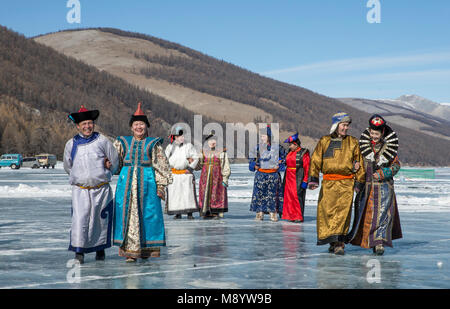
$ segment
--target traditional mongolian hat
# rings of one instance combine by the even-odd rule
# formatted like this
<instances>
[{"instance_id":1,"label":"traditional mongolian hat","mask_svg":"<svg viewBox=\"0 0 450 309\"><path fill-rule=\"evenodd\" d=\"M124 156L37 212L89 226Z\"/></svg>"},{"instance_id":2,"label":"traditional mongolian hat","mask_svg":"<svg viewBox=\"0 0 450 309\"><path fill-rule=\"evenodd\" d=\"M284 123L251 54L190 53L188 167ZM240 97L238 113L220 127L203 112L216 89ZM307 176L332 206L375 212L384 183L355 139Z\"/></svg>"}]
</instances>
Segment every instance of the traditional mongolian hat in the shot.
<instances>
[{"instance_id":1,"label":"traditional mongolian hat","mask_svg":"<svg viewBox=\"0 0 450 309\"><path fill-rule=\"evenodd\" d=\"M369 128L374 130L381 131L383 132L387 126L386 127L386 122L383 117L377 114L374 114L369 120Z\"/></svg>"},{"instance_id":2,"label":"traditional mongolian hat","mask_svg":"<svg viewBox=\"0 0 450 309\"><path fill-rule=\"evenodd\" d=\"M392 160L397 156L399 144L397 135L387 123L382 116L375 114L369 120L369 127L365 129L360 138L359 142L362 155L368 159L373 161L375 154L372 148L372 141L370 137L370 129L381 131L383 135L382 139L383 145L379 153L379 165L386 163Z\"/></svg>"},{"instance_id":3,"label":"traditional mongolian hat","mask_svg":"<svg viewBox=\"0 0 450 309\"><path fill-rule=\"evenodd\" d=\"M90 120L95 121L99 116L99 111L97 110L92 110L90 111L85 108L84 105L81 105L81 107L77 113L72 113L67 117L70 119L75 123L77 124L81 122L86 120Z\"/></svg>"},{"instance_id":4,"label":"traditional mongolian hat","mask_svg":"<svg viewBox=\"0 0 450 309\"><path fill-rule=\"evenodd\" d=\"M180 126L175 127L173 130L172 129L170 136L169 134L170 143L174 143L173 142L176 136L182 136L184 133L183 128Z\"/></svg>"},{"instance_id":5,"label":"traditional mongolian hat","mask_svg":"<svg viewBox=\"0 0 450 309\"><path fill-rule=\"evenodd\" d=\"M293 135L292 135L285 140L284 143L298 143L296 144L300 145L300 140L298 136L299 134L298 132Z\"/></svg>"},{"instance_id":6,"label":"traditional mongolian hat","mask_svg":"<svg viewBox=\"0 0 450 309\"><path fill-rule=\"evenodd\" d=\"M145 123L146 123L147 127L150 127L150 125L147 117L142 110L141 106L141 102L139 102L138 105L138 107L135 113L132 115L129 123L130 127L132 126L133 122L137 121L141 121Z\"/></svg>"},{"instance_id":7,"label":"traditional mongolian hat","mask_svg":"<svg viewBox=\"0 0 450 309\"><path fill-rule=\"evenodd\" d=\"M333 115L332 120L332 125L330 130L330 134L334 133L340 123L345 122L351 123L352 121L351 117L346 113L344 112L340 112Z\"/></svg>"},{"instance_id":8,"label":"traditional mongolian hat","mask_svg":"<svg viewBox=\"0 0 450 309\"><path fill-rule=\"evenodd\" d=\"M206 141L212 138L213 139L217 139L217 135L216 137L215 132L216 131L212 130L209 135L205 138L205 142Z\"/></svg>"}]
</instances>

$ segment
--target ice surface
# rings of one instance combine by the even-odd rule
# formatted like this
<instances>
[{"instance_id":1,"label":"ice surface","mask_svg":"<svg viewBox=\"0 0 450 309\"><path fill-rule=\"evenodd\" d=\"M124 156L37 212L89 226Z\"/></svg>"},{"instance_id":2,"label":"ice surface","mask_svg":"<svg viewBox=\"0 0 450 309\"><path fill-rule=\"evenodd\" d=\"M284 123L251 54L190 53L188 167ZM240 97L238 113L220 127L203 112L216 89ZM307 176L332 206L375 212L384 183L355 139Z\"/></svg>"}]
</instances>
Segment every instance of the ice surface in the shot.
<instances>
[{"instance_id":1,"label":"ice surface","mask_svg":"<svg viewBox=\"0 0 450 309\"><path fill-rule=\"evenodd\" d=\"M59 163L55 169L43 170L22 169L18 170L0 169L0 288L224 288L228 289L251 288L273 289L286 288L450 288L450 168L440 168L436 170L436 179L399 179L395 184L404 238L394 242L394 248L386 248L385 256L375 257L371 250L350 246L346 246L346 256L336 256L327 252L327 246L316 246L316 209L319 190L308 191L306 198L305 223L299 224L282 221L273 224L266 215L264 222L254 222L254 213L249 211L253 182L253 174L249 172L246 165L232 165L232 173L229 184L229 211L223 220L202 220L196 215L196 220L177 220L165 215L167 247L163 248L159 258L128 264L119 256L117 247L108 248L106 262L95 261L94 254L86 255L85 264L78 269L71 266L73 252L68 251L70 222L71 192L67 176ZM380 263L380 280L374 280L371 276L374 272L374 260ZM70 276L79 270L80 282L71 283L75 277ZM118 178L114 176L113 189Z\"/></svg>"}]
</instances>

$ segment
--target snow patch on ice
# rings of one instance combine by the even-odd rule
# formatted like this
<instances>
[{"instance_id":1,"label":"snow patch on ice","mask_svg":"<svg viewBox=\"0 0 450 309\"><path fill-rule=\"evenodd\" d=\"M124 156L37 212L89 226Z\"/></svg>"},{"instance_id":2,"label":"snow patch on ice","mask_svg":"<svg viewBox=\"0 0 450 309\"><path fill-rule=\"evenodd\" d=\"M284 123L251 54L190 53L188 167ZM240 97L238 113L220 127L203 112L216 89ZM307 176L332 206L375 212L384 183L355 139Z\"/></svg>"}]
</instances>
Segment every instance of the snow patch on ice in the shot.
<instances>
[{"instance_id":1,"label":"snow patch on ice","mask_svg":"<svg viewBox=\"0 0 450 309\"><path fill-rule=\"evenodd\" d=\"M60 251L67 250L67 248L60 248L51 247L47 248L30 248L26 249L10 250L4 250L0 251L0 256L7 256L22 255L27 252L41 252L56 251Z\"/></svg>"},{"instance_id":2,"label":"snow patch on ice","mask_svg":"<svg viewBox=\"0 0 450 309\"><path fill-rule=\"evenodd\" d=\"M240 287L236 283L230 282L224 282L210 281L198 279L188 283L190 285L199 288L206 288L204 287L215 289L239 289Z\"/></svg>"},{"instance_id":3,"label":"snow patch on ice","mask_svg":"<svg viewBox=\"0 0 450 309\"><path fill-rule=\"evenodd\" d=\"M71 197L71 188L69 185L65 186L58 186L64 189L56 189L44 188L35 186L31 186L24 184L20 184L17 186L0 186L0 197L16 198L39 197Z\"/></svg>"},{"instance_id":4,"label":"snow patch on ice","mask_svg":"<svg viewBox=\"0 0 450 309\"><path fill-rule=\"evenodd\" d=\"M397 196L397 199L399 211L412 212L450 212L450 201L447 195L447 198L441 197L429 197L431 198L423 197L416 197L409 195L403 196Z\"/></svg>"}]
</instances>

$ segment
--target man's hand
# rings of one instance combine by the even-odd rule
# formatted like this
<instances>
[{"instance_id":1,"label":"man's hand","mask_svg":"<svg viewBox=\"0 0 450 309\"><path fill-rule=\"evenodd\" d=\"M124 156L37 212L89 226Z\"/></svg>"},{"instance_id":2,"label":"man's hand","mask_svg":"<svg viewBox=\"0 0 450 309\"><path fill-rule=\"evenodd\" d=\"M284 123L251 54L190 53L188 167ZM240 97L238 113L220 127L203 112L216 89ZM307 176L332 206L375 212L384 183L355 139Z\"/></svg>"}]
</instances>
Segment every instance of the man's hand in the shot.
<instances>
[{"instance_id":1,"label":"man's hand","mask_svg":"<svg viewBox=\"0 0 450 309\"><path fill-rule=\"evenodd\" d=\"M107 157L106 159L105 157L104 162L104 166L106 169L110 169L112 166L112 164Z\"/></svg>"}]
</instances>

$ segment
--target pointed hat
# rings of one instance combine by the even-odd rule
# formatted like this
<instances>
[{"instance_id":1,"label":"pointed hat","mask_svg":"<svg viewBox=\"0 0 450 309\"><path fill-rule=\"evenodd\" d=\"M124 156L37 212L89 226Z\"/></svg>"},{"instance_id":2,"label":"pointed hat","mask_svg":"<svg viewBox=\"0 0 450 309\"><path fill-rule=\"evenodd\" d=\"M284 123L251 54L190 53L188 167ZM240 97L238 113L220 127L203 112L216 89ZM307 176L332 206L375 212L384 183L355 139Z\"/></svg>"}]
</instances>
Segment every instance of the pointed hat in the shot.
<instances>
[{"instance_id":1,"label":"pointed hat","mask_svg":"<svg viewBox=\"0 0 450 309\"><path fill-rule=\"evenodd\" d=\"M134 121L141 121L145 123L146 123L147 127L150 127L150 125L147 117L144 113L141 107L141 102L139 102L138 105L138 107L134 114L132 115L129 123L130 127L131 127Z\"/></svg>"}]
</instances>

